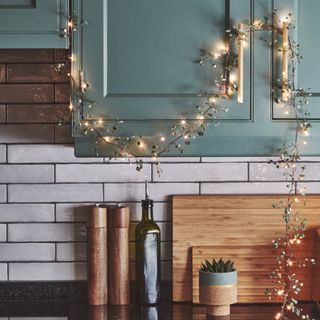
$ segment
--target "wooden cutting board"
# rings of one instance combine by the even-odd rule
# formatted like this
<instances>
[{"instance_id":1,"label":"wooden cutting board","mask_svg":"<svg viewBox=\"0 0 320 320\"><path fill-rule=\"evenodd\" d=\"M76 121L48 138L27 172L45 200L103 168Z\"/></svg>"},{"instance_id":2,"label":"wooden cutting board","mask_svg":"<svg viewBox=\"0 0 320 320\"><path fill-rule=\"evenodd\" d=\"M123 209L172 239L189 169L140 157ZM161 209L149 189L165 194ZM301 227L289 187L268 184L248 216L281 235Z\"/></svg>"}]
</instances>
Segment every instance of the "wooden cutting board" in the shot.
<instances>
[{"instance_id":1,"label":"wooden cutting board","mask_svg":"<svg viewBox=\"0 0 320 320\"><path fill-rule=\"evenodd\" d=\"M265 288L270 287L270 281L266 276L274 266L275 259L274 259L276 251L269 245L267 246L197 246L192 248L192 277L193 303L199 303L199 270L201 263L207 259L211 261L212 258L219 259L222 257L223 259L235 261L235 266L238 272L238 303L265 303L269 300L264 293Z\"/></svg>"},{"instance_id":2,"label":"wooden cutting board","mask_svg":"<svg viewBox=\"0 0 320 320\"><path fill-rule=\"evenodd\" d=\"M192 246L211 246L236 247L250 246L254 247L271 246L272 240L284 235L284 223L282 219L282 209L274 209L271 205L282 199L286 200L286 196L276 195L249 195L225 195L183 196L173 196L173 301L193 301L192 282ZM306 207L301 202L297 205L299 212L308 219L308 237L301 246L301 256L314 252L314 239L315 229L320 228L320 196L308 196ZM313 271L309 268L304 270L302 277L304 281L309 281ZM304 294L308 294L309 300L312 288L303 290ZM267 261L271 265L275 260ZM320 286L320 280L318 276L318 283ZM259 292L257 298L261 297Z\"/></svg>"}]
</instances>

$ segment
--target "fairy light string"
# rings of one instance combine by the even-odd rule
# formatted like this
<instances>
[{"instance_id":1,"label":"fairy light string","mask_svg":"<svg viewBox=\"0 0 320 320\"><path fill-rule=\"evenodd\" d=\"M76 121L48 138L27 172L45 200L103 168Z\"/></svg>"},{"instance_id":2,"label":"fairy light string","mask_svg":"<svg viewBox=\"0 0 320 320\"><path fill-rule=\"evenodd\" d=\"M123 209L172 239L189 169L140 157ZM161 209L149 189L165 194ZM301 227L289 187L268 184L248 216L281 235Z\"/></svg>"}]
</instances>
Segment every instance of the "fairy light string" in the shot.
<instances>
[{"instance_id":1,"label":"fairy light string","mask_svg":"<svg viewBox=\"0 0 320 320\"><path fill-rule=\"evenodd\" d=\"M222 66L222 71L215 81L219 93L200 92L198 96L206 99L203 106L196 106L194 114L168 126L167 132L154 138L151 145L147 144L144 136L121 136L117 135L118 128L125 125L123 120L108 121L104 119L84 120L80 117L83 106L90 108L94 107L95 102L88 99L86 93L90 86L83 76L83 70L79 71L78 79L74 79L70 74L72 90L69 110L74 118L73 122L76 130L82 134L96 137L96 155L99 156L99 143L112 147L113 155L109 158L127 158L128 162L136 164L136 170L140 171L143 167L143 160L139 157L151 154L159 175L161 171L159 159L165 153L174 149L178 154L183 154L184 148L190 144L192 140L205 135L208 125L219 126L220 115L229 111L223 104L223 99L231 99L238 89L237 81L231 75L227 82L224 74L233 74L232 70L237 69L237 62L236 43L240 39L246 43L251 32L269 31L270 37L265 40L272 48L276 48L283 54L278 38L283 37L283 20L278 17L276 9L271 17L258 20L241 22L242 29L232 28L226 31L229 39L215 50L209 49L202 50L198 62L201 67L207 65L215 69ZM305 166L300 164L300 146L305 145L312 124L308 119L309 113L305 108L311 95L307 89L297 88L294 82L297 66L302 60L299 50L299 45L292 39L291 34L295 27L292 13L285 18L288 30L288 42L285 53L290 63L290 68L287 80L283 81L281 77L275 81L272 88L274 101L283 111L285 115L290 115L295 121L296 127L292 143L283 146L279 151L280 159L270 161L277 169L281 170L287 182L288 195L286 200L273 204L274 208L282 210L285 229L284 236L273 240L273 246L279 253L276 257L276 268L268 275L274 287L265 290L266 295L278 302L280 298L282 302L280 310L275 315L275 320L289 320L292 313L304 320L312 318L299 307L297 297L303 289L303 284L292 271L296 267L303 268L316 262L313 258L305 258L301 262L295 254L296 248L304 243L307 221L299 212L299 206L305 204L306 189L302 187L297 191L296 184L304 179ZM78 25L84 26L88 23L84 21L79 22L77 17L72 17L68 24L69 34L77 30ZM72 54L70 59L73 64L76 57ZM64 67L59 64L58 69Z\"/></svg>"}]
</instances>

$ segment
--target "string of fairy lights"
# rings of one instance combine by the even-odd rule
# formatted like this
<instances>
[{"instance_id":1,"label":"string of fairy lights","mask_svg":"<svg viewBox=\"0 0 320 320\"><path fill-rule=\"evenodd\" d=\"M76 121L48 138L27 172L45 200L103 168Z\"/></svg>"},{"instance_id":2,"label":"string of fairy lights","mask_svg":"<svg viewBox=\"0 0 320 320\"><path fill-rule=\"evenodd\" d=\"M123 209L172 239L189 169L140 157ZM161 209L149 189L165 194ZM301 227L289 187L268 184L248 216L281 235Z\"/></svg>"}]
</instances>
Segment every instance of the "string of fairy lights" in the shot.
<instances>
[{"instance_id":1,"label":"string of fairy lights","mask_svg":"<svg viewBox=\"0 0 320 320\"><path fill-rule=\"evenodd\" d=\"M176 122L169 126L168 134L154 137L154 143L150 146L145 142L143 137L138 135L126 137L117 136L118 127L125 125L124 121L118 120L107 124L103 119L93 120L83 120L74 116L77 120L73 125L84 135L95 135L96 141L113 147L113 157L127 158L130 163L135 163L138 171L142 170L143 162L140 156L144 154L152 154L152 158L160 175L159 157L174 148L181 155L185 146L189 145L192 140L205 135L207 127L211 124L218 127L220 114L230 111L223 106L223 100L231 98L237 93L239 103L243 103L243 50L247 43L248 34L259 31L269 31L270 37L266 41L272 48L276 48L282 57L282 76L273 83L273 95L275 103L281 108L286 116L291 115L296 124L293 142L281 148L279 160L269 161L283 172L287 183L288 195L286 200L273 204L275 208L282 210L285 230L284 236L273 240L273 246L280 253L276 257L276 267L268 275L274 286L266 290L266 294L271 299L275 297L275 301L282 300L282 305L279 311L275 316L275 320L290 320L290 314L294 314L302 319L312 319L299 306L297 298L303 288L303 282L297 278L294 271L296 267L303 268L316 263L313 258L306 258L301 261L295 256L295 249L303 244L307 222L305 218L299 214L299 207L305 203L306 189L302 186L297 192L296 183L304 180L305 166L300 164L300 146L307 144L311 124L308 120L308 113L305 109L311 94L305 89L297 88L294 81L298 64L302 61L298 45L291 35L295 27L295 22L291 13L285 18L279 18L275 9L271 18L262 20L246 21L226 31L229 39L224 43L220 44L216 50L203 50L198 62L200 66L208 65L215 69L219 65L223 66L223 71L215 81L219 94L203 92L198 95L205 98L205 105L196 107L195 114ZM89 109L94 106L94 101L88 100L86 93L90 86L83 76L81 69L77 80L70 74L72 88L70 110L73 115L79 114L85 104ZM68 25L71 35L79 25L83 26L88 23L84 21L79 22L77 18L70 18ZM70 61L74 62L75 58L72 53Z\"/></svg>"}]
</instances>

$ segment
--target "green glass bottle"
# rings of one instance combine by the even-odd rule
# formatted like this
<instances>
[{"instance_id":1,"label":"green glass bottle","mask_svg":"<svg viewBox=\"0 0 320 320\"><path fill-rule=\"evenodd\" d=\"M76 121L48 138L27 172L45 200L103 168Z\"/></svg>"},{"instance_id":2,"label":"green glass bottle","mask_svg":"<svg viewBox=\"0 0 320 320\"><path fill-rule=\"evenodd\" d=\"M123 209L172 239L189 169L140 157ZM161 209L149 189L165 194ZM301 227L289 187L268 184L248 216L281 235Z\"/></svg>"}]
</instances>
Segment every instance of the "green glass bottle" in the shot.
<instances>
[{"instance_id":1,"label":"green glass bottle","mask_svg":"<svg viewBox=\"0 0 320 320\"><path fill-rule=\"evenodd\" d=\"M160 229L153 219L153 200L149 199L148 184L146 181L146 195L145 200L142 200L142 221L137 225L136 230L136 283L137 287L136 294L136 299L138 304L145 305L157 304L160 299Z\"/></svg>"}]
</instances>

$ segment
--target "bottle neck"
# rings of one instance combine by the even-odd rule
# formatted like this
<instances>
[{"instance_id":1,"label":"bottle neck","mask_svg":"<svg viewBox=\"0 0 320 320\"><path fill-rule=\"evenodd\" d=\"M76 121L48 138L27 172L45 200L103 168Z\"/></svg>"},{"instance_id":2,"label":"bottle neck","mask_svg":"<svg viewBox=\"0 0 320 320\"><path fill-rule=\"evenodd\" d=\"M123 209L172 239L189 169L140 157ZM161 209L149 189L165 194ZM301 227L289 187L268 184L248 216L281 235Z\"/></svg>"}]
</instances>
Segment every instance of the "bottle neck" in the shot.
<instances>
[{"instance_id":1,"label":"bottle neck","mask_svg":"<svg viewBox=\"0 0 320 320\"><path fill-rule=\"evenodd\" d=\"M143 207L142 210L142 220L153 220L153 208L150 206L146 207Z\"/></svg>"}]
</instances>

